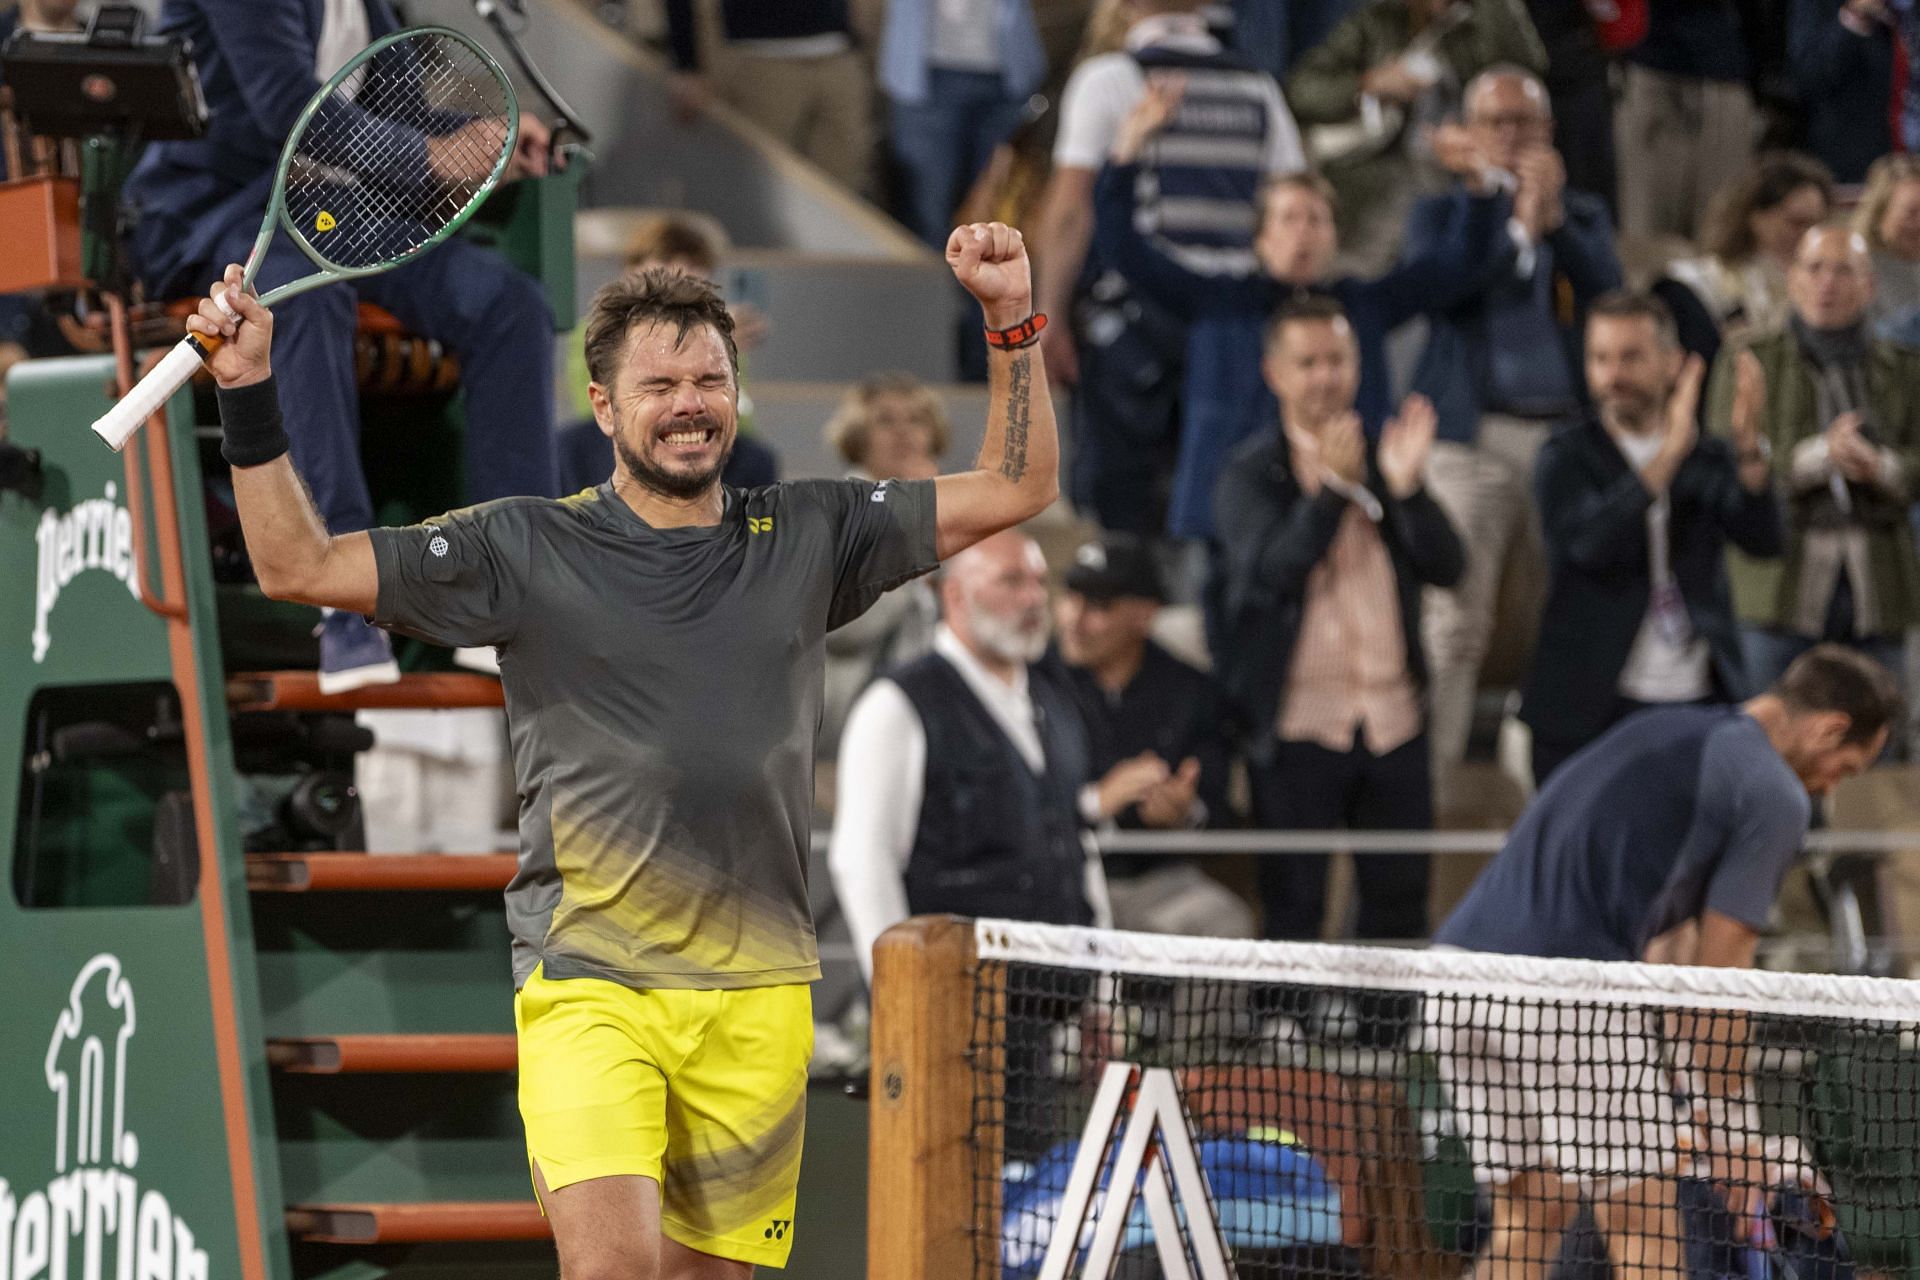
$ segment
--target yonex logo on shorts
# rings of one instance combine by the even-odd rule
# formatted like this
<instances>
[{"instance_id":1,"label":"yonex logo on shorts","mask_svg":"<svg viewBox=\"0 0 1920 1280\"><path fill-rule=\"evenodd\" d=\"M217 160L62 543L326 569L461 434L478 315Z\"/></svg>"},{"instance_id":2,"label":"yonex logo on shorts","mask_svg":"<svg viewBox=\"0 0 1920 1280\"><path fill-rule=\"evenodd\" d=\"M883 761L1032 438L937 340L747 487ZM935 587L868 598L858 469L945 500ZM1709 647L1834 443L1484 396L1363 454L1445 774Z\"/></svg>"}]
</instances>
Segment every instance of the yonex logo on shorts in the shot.
<instances>
[{"instance_id":1,"label":"yonex logo on shorts","mask_svg":"<svg viewBox=\"0 0 1920 1280\"><path fill-rule=\"evenodd\" d=\"M792 1224L792 1220L773 1219L771 1225L763 1234L765 1239L783 1240Z\"/></svg>"}]
</instances>

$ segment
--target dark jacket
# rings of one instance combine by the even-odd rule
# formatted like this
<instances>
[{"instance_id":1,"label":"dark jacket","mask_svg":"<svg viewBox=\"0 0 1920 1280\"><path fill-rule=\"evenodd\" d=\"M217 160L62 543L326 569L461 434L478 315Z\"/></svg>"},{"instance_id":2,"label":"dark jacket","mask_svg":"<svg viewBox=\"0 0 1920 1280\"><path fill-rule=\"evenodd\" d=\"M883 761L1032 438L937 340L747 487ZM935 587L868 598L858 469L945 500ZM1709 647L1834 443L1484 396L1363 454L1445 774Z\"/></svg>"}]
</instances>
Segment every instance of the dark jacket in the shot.
<instances>
[{"instance_id":1,"label":"dark jacket","mask_svg":"<svg viewBox=\"0 0 1920 1280\"><path fill-rule=\"evenodd\" d=\"M1278 409L1261 373L1265 322L1294 289L1264 274L1206 277L1189 271L1140 235L1134 220L1137 165L1105 168L1097 181L1095 243L1100 256L1142 293L1189 323L1180 451L1169 518L1169 532L1178 537L1206 538L1213 533L1212 496L1222 468L1239 444L1275 418ZM1361 380L1356 406L1369 433L1376 433L1391 413L1387 339L1395 328L1417 315L1452 305L1479 286L1482 264L1505 244L1505 208L1496 197L1467 198L1446 211L1455 220L1420 252L1377 279L1336 278L1309 290L1338 299L1346 313L1360 353Z\"/></svg>"},{"instance_id":2,"label":"dark jacket","mask_svg":"<svg viewBox=\"0 0 1920 1280\"><path fill-rule=\"evenodd\" d=\"M1029 692L1036 710L1046 769L1038 776L947 658L934 652L890 674L919 715L927 740L924 786L915 842L905 871L909 912L999 917L1068 925L1092 923L1094 913L1086 895L1087 854L1081 843L1077 793L1089 779L1087 739L1071 695L1040 667L1030 668Z\"/></svg>"},{"instance_id":3,"label":"dark jacket","mask_svg":"<svg viewBox=\"0 0 1920 1280\"><path fill-rule=\"evenodd\" d=\"M1068 666L1055 650L1045 663L1073 694L1086 729L1091 753L1089 776L1096 780L1124 760L1152 750L1173 768L1192 757L1201 766L1197 796L1207 805L1207 827L1232 826L1227 783L1231 752L1230 716L1223 691L1213 677L1183 661L1149 639L1139 670L1118 696L1110 696L1086 670ZM1117 816L1117 826L1130 829L1142 826L1134 806Z\"/></svg>"},{"instance_id":4,"label":"dark jacket","mask_svg":"<svg viewBox=\"0 0 1920 1280\"><path fill-rule=\"evenodd\" d=\"M1308 498L1292 472L1290 451L1278 430L1245 445L1223 473L1216 497L1218 536L1227 574L1223 649L1220 658L1221 677L1249 734L1249 758L1262 764L1271 756L1277 717L1303 615L1309 575L1327 552L1349 503L1326 488ZM1419 623L1422 586L1454 587L1465 569L1465 551L1458 535L1440 506L1422 488L1403 501L1389 495L1370 442L1367 447L1367 486L1385 509L1381 530L1393 563L1410 675L1422 687L1427 676Z\"/></svg>"},{"instance_id":5,"label":"dark jacket","mask_svg":"<svg viewBox=\"0 0 1920 1280\"><path fill-rule=\"evenodd\" d=\"M1508 237L1485 262L1474 290L1462 301L1432 315L1429 339L1413 376L1412 388L1432 400L1439 415L1439 438L1466 444L1475 441L1492 379L1486 303L1495 290L1513 287L1517 248ZM1584 395L1582 337L1587 307L1602 294L1622 286L1623 277L1605 204L1597 197L1570 188L1563 193L1565 220L1544 242L1552 248L1556 296L1561 307L1555 336L1564 348L1575 394ZM1458 224L1461 205L1475 198L1458 186L1453 191L1422 199L1410 213L1405 255L1423 257ZM1511 197L1499 196L1498 220L1504 225L1512 215Z\"/></svg>"},{"instance_id":6,"label":"dark jacket","mask_svg":"<svg viewBox=\"0 0 1920 1280\"><path fill-rule=\"evenodd\" d=\"M190 38L209 115L208 132L200 138L151 144L128 180L125 196L138 212L133 236L137 268L152 289L203 288L201 278L217 246L238 225L256 226L264 213L281 150L304 106L321 85L313 68L323 21L323 0L163 0L157 33ZM370 38L377 39L400 28L388 0L366 0Z\"/></svg>"},{"instance_id":7,"label":"dark jacket","mask_svg":"<svg viewBox=\"0 0 1920 1280\"><path fill-rule=\"evenodd\" d=\"M1651 591L1647 515L1653 497L1597 418L1591 416L1560 429L1542 446L1533 481L1549 559L1549 588L1533 665L1524 689L1521 717L1544 742L1579 744L1601 733L1613 719L1619 680L1647 612ZM1694 629L1709 645L1716 694L1732 702L1751 695L1743 666L1724 554L1728 541L1754 556L1778 556L1785 545L1782 511L1772 486L1755 495L1740 485L1733 451L1724 440L1704 437L1681 465L1670 488L1669 563Z\"/></svg>"},{"instance_id":8,"label":"dark jacket","mask_svg":"<svg viewBox=\"0 0 1920 1280\"><path fill-rule=\"evenodd\" d=\"M1789 63L1806 112L1808 146L1844 184L1864 181L1868 166L1895 147L1889 103L1894 89L1895 37L1890 27L1876 23L1866 36L1857 35L1839 23L1840 0L1793 0L1789 33Z\"/></svg>"}]
</instances>

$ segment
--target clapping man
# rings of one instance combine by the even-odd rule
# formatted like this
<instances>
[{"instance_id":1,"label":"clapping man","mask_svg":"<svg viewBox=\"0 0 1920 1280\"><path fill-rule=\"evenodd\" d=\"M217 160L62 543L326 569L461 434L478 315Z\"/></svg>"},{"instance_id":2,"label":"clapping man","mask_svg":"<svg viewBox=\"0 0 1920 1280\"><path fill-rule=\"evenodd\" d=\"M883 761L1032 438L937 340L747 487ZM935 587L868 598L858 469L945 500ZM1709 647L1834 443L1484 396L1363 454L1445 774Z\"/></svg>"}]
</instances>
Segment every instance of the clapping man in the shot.
<instances>
[{"instance_id":1,"label":"clapping man","mask_svg":"<svg viewBox=\"0 0 1920 1280\"><path fill-rule=\"evenodd\" d=\"M1249 751L1255 819L1261 827L1420 830L1432 826L1432 800L1422 698L1426 669L1420 641L1421 588L1457 583L1465 561L1461 540L1422 482L1436 425L1431 405L1411 397L1374 444L1365 438L1355 406L1359 360L1352 329L1336 301L1309 297L1283 306L1271 326L1265 372L1280 404L1281 429L1249 443L1223 474L1216 502L1219 535L1228 565L1225 679L1252 731ZM1364 938L1407 939L1425 936L1428 865L1420 855L1374 855L1359 878L1356 933ZM1268 937L1309 940L1321 934L1328 858L1318 855L1264 858L1260 878Z\"/></svg>"},{"instance_id":2,"label":"clapping man","mask_svg":"<svg viewBox=\"0 0 1920 1280\"><path fill-rule=\"evenodd\" d=\"M1524 694L1520 717L1533 729L1533 781L1542 786L1560 763L1626 715L1649 705L1736 701L1750 692L1724 566L1727 542L1754 556L1777 557L1783 548L1782 519L1759 426L1767 388L1760 365L1749 353L1738 364L1729 440L1699 437L1696 415L1705 369L1698 357L1686 357L1666 305L1646 295L1619 293L1599 300L1589 316L1584 364L1595 410L1559 431L1542 449L1534 481L1551 568L1540 642Z\"/></svg>"}]
</instances>

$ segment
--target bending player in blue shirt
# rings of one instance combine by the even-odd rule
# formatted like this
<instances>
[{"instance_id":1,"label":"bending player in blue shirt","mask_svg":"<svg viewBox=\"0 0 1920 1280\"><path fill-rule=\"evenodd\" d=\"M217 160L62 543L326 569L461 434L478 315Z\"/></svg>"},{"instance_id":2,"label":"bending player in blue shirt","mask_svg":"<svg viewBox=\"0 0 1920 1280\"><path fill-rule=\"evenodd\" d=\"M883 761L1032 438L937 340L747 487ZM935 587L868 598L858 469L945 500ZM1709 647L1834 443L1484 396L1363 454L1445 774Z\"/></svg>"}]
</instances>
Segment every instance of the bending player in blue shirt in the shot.
<instances>
[{"instance_id":1,"label":"bending player in blue shirt","mask_svg":"<svg viewBox=\"0 0 1920 1280\"><path fill-rule=\"evenodd\" d=\"M1434 941L1443 946L1534 956L1749 967L1784 877L1804 844L1813 796L1822 796L1876 759L1902 713L1900 688L1887 670L1855 651L1823 644L1796 661L1769 691L1736 708L1671 707L1634 714L1568 761L1541 792ZM1493 1196L1493 1231L1474 1280L1533 1280L1546 1274L1581 1195L1589 1200L1620 1280L1684 1271L1684 1239L1671 1186L1683 1152L1705 1152L1714 1180L1727 1187L1736 1213L1757 1207L1757 1131L1746 1068L1747 1027L1742 1014L1680 1012L1662 1027L1632 1006L1606 1012L1489 1000L1451 1006L1464 1020L1427 1028L1481 1181Z\"/></svg>"}]
</instances>

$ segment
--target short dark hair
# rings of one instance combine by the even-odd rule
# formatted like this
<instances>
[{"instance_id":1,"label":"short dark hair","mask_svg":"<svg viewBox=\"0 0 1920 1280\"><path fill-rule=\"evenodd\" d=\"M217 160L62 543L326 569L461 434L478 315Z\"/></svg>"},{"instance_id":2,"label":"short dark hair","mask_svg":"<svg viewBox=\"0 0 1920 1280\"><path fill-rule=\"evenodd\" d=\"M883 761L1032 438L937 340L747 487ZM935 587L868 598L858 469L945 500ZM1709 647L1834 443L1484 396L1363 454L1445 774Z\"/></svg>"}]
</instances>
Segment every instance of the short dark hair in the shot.
<instances>
[{"instance_id":1,"label":"short dark hair","mask_svg":"<svg viewBox=\"0 0 1920 1280\"><path fill-rule=\"evenodd\" d=\"M676 331L676 343L684 342L688 333L700 325L711 326L721 337L737 378L738 356L734 338L734 322L717 288L711 282L670 268L652 268L621 277L598 291L591 302L585 325L584 349L591 379L604 386L611 386L629 333L638 324L672 325Z\"/></svg>"},{"instance_id":2,"label":"short dark hair","mask_svg":"<svg viewBox=\"0 0 1920 1280\"><path fill-rule=\"evenodd\" d=\"M1609 292L1598 299L1588 308L1589 323L1598 319L1646 319L1654 324L1663 345L1674 348L1679 345L1677 323L1671 310L1663 300L1652 294L1624 289Z\"/></svg>"},{"instance_id":3,"label":"short dark hair","mask_svg":"<svg viewBox=\"0 0 1920 1280\"><path fill-rule=\"evenodd\" d=\"M1769 690L1793 715L1838 712L1849 717L1849 729L1843 741L1849 745L1870 743L1887 727L1900 723L1904 713L1904 699L1898 679L1878 662L1859 651L1834 644L1820 644L1795 659Z\"/></svg>"},{"instance_id":4,"label":"short dark hair","mask_svg":"<svg viewBox=\"0 0 1920 1280\"><path fill-rule=\"evenodd\" d=\"M1266 325L1264 343L1264 349L1270 350L1279 341L1287 327L1297 324L1347 322L1348 318L1343 306L1336 298L1325 294L1305 293L1288 299L1273 311Z\"/></svg>"}]
</instances>

